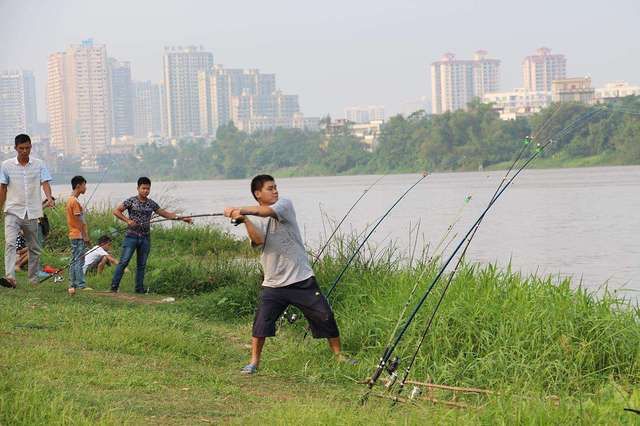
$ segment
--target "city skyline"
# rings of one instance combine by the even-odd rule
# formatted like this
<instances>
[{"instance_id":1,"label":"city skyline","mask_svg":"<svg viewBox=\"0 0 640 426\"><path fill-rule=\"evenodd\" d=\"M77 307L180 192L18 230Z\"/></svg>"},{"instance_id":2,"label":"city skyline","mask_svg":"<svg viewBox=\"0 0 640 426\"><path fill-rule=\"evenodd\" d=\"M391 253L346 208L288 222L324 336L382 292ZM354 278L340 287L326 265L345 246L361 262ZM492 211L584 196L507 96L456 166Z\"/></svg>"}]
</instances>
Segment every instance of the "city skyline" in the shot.
<instances>
[{"instance_id":1,"label":"city skyline","mask_svg":"<svg viewBox=\"0 0 640 426\"><path fill-rule=\"evenodd\" d=\"M278 74L281 87L300 96L302 111L311 116L325 115L341 116L346 105L383 104L389 116L402 111L402 105L424 96L430 97L429 64L449 50L462 56L483 48L501 61L502 88L521 87L521 60L542 45L563 53L569 58L568 76L591 76L595 87L617 79L637 83L638 60L632 54L634 47L626 29L639 15L639 5L630 1L615 1L596 14L588 9L576 9L571 6L543 1L534 9L523 11L513 4L486 4L470 1L447 4L425 5L409 2L361 4L357 2L337 8L311 5L303 9L286 2L276 7L255 3L239 5L215 5L202 2L171 3L151 6L147 2L96 4L68 1L62 6L27 2L7 1L0 5L1 26L0 35L6 41L0 48L0 69L33 69L38 89L39 116L43 118L46 55L87 38L108 45L109 55L132 64L132 80L161 82L162 49L167 45L202 45L214 54L217 62L233 68L257 68ZM589 30L611 22L606 32ZM454 23L457 31L449 32L448 27ZM565 37L568 32L581 37Z\"/></svg>"}]
</instances>

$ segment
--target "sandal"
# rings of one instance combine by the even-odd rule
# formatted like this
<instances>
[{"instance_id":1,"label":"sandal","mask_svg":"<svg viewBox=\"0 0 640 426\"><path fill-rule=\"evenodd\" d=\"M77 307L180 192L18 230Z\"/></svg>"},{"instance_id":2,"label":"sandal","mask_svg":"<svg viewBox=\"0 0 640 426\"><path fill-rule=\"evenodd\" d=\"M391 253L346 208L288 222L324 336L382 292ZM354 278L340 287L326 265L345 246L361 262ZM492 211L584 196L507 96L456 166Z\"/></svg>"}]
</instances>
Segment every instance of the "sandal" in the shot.
<instances>
[{"instance_id":1,"label":"sandal","mask_svg":"<svg viewBox=\"0 0 640 426\"><path fill-rule=\"evenodd\" d=\"M17 285L15 281L15 280L6 277L2 277L1 279L0 277L0 286L8 288L16 289Z\"/></svg>"}]
</instances>

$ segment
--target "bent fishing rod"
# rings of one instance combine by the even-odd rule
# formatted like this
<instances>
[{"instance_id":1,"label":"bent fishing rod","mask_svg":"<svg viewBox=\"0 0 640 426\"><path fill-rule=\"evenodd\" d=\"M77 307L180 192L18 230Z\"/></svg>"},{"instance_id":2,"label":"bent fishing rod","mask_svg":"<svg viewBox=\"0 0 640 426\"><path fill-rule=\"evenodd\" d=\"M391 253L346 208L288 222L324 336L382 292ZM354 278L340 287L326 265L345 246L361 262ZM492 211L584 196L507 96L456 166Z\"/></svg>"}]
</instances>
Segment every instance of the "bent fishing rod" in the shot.
<instances>
[{"instance_id":1,"label":"bent fishing rod","mask_svg":"<svg viewBox=\"0 0 640 426\"><path fill-rule=\"evenodd\" d=\"M423 172L419 179L414 183L398 198L380 218L354 251L343 268L337 276L325 296L328 299L335 289L359 252L383 221L391 212L405 197L410 191L429 175L427 172Z\"/></svg>"},{"instance_id":2,"label":"bent fishing rod","mask_svg":"<svg viewBox=\"0 0 640 426\"><path fill-rule=\"evenodd\" d=\"M391 356L410 325L416 317L418 311L422 306L433 289L440 279L448 265L455 256L465 242L467 242L463 254L458 261L455 269L450 276L446 287L428 323L428 327L432 324L435 314L443 299L446 291L468 247L480 224L490 209L521 172L554 141L551 139L544 144L537 147L535 151L529 158L516 172L508 181L506 179L528 145L527 142L507 172L487 206L480 216L466 234L441 268L429 287L412 312L405 322L404 326L384 351L377 368L369 381L368 386L371 389L387 365ZM562 137L579 125L602 110L603 109L596 109L589 112L578 117L569 125L558 133L558 137ZM411 363L407 369L400 391L417 356L415 352ZM397 367L398 362L395 358L392 365L394 372ZM428 330L427 328L419 344L420 346Z\"/></svg>"},{"instance_id":3,"label":"bent fishing rod","mask_svg":"<svg viewBox=\"0 0 640 426\"><path fill-rule=\"evenodd\" d=\"M204 213L206 214L184 215L178 216L174 218L151 219L151 220L139 223L134 226L129 226L113 230L105 235L114 236L126 231L133 230L142 226L154 224L167 221L180 221L184 219L189 219L207 217L217 217L224 216L224 213ZM87 250L80 255L72 259L67 265L46 277L45 277L38 282L40 284L45 282L55 276L59 276L62 272L70 267L90 253L98 249L99 245L96 246Z\"/></svg>"}]
</instances>

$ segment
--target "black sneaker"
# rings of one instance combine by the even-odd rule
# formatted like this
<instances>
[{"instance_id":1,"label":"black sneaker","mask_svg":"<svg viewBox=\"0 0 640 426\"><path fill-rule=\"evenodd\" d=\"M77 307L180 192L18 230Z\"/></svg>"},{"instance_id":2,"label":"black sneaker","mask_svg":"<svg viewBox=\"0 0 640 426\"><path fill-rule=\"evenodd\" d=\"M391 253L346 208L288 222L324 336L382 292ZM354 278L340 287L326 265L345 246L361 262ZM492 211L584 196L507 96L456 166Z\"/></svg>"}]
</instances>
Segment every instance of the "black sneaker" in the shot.
<instances>
[{"instance_id":1,"label":"black sneaker","mask_svg":"<svg viewBox=\"0 0 640 426\"><path fill-rule=\"evenodd\" d=\"M142 289L135 289L135 293L140 294L146 294L148 292L146 288L145 290L144 288Z\"/></svg>"},{"instance_id":2,"label":"black sneaker","mask_svg":"<svg viewBox=\"0 0 640 426\"><path fill-rule=\"evenodd\" d=\"M111 288L110 291L112 293L118 293L118 288Z\"/></svg>"}]
</instances>

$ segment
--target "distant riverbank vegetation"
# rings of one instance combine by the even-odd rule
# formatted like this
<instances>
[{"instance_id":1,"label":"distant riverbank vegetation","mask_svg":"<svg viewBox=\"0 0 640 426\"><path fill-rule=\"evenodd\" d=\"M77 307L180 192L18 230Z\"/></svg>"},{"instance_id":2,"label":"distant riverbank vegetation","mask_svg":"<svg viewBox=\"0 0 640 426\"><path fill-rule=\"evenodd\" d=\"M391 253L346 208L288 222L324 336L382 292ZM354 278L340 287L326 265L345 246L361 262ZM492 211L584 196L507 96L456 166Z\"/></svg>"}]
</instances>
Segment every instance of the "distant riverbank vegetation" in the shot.
<instances>
[{"instance_id":1,"label":"distant riverbank vegetation","mask_svg":"<svg viewBox=\"0 0 640 426\"><path fill-rule=\"evenodd\" d=\"M135 155L107 156L98 158L100 166L107 167L106 180L132 181L142 173L161 180L187 180L229 178L245 178L260 172L268 172L281 176L305 176L415 172L420 170L439 171L470 171L482 169L507 167L522 145L524 138L533 137L534 142L544 142L551 138L554 143L537 162L537 167L563 167L640 164L640 97L630 96L611 104L591 106L574 103L554 104L534 115L507 121L501 120L491 105L475 102L470 104L468 110L432 115L419 111L406 117L399 115L392 117L382 126L376 147L372 152L352 134L348 126L332 132L279 129L249 134L238 130L232 124L219 128L215 140L210 141L198 138L184 139L173 145L162 146L150 145L138 147ZM557 136L577 119L576 127ZM587 119L580 120L589 110L595 113ZM322 120L325 125L331 121L330 116Z\"/></svg>"}]
</instances>

